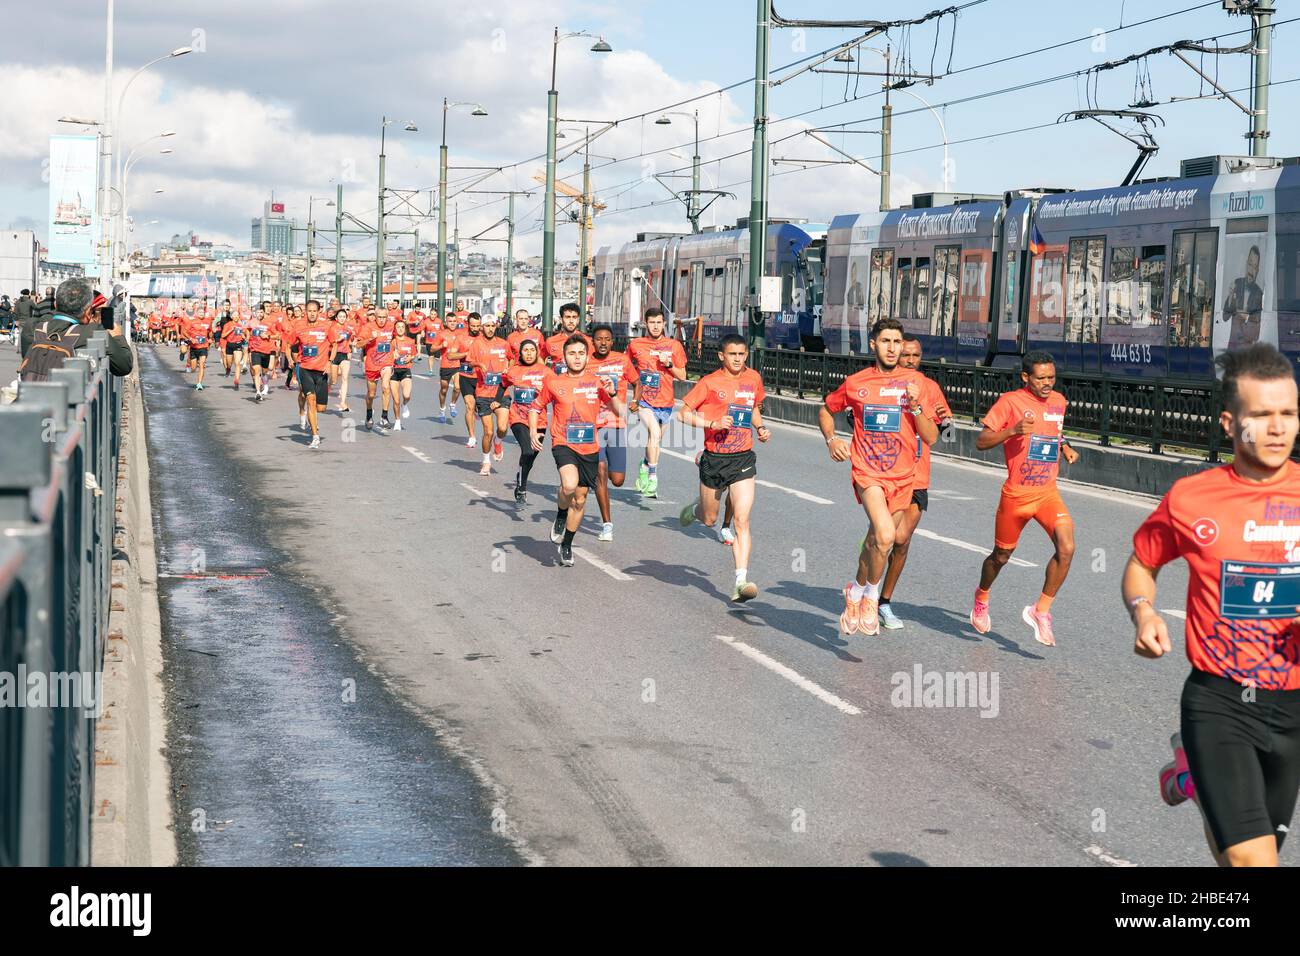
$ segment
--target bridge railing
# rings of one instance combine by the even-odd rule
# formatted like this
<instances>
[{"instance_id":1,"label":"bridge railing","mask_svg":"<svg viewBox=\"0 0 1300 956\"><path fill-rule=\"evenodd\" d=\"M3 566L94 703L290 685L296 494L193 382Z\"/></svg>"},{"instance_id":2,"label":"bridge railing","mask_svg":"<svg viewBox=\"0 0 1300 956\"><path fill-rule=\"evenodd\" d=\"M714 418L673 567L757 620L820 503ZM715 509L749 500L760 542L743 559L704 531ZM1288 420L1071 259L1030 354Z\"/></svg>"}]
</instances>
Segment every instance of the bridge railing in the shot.
<instances>
[{"instance_id":1,"label":"bridge railing","mask_svg":"<svg viewBox=\"0 0 1300 956\"><path fill-rule=\"evenodd\" d=\"M1068 431L1094 436L1105 446L1116 440L1135 443L1158 455L1167 446L1203 451L1210 461L1216 461L1224 440L1218 421L1223 405L1219 383L1171 378L1150 380L1121 378L1105 374L1058 371L1056 387L1070 402L1066 425ZM782 349L753 349L749 364L761 373L768 393L818 400L838 387L845 378L870 364L869 357ZM939 384L957 418L977 423L1002 393L1021 386L1019 369L931 362L923 362L922 370ZM720 367L716 347L687 344L688 375L701 376Z\"/></svg>"},{"instance_id":2,"label":"bridge railing","mask_svg":"<svg viewBox=\"0 0 1300 956\"><path fill-rule=\"evenodd\" d=\"M89 864L96 719L101 708L100 683L109 618L122 381L110 373L101 331L46 382L22 384L15 403L0 406L0 680L8 680L13 696L0 699L0 865L76 866Z\"/></svg>"}]
</instances>

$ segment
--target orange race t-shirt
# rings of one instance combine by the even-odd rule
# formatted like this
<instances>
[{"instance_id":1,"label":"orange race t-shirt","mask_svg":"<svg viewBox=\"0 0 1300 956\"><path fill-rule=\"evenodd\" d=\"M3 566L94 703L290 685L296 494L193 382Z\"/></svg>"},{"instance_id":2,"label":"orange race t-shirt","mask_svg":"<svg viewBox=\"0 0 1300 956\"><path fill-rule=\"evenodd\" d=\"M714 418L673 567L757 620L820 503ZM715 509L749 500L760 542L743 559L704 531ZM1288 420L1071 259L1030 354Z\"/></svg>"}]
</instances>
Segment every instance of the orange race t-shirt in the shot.
<instances>
[{"instance_id":1,"label":"orange race t-shirt","mask_svg":"<svg viewBox=\"0 0 1300 956\"><path fill-rule=\"evenodd\" d=\"M686 357L684 348L677 340L662 336L656 339L644 336L633 340L629 345L628 354L637 371L641 386L640 403L655 408L671 408L675 402L672 368L686 368Z\"/></svg>"},{"instance_id":2,"label":"orange race t-shirt","mask_svg":"<svg viewBox=\"0 0 1300 956\"><path fill-rule=\"evenodd\" d=\"M587 364L587 370L611 383L613 394L620 395L626 400L630 399L636 378L635 369L625 353L611 351L604 359L598 359L593 356ZM625 418L608 407L602 407L597 422L599 428L626 428Z\"/></svg>"},{"instance_id":3,"label":"orange race t-shirt","mask_svg":"<svg viewBox=\"0 0 1300 956\"><path fill-rule=\"evenodd\" d=\"M262 354L269 354L275 350L275 340L277 332L269 320L261 319L252 321L249 327L249 348L251 352Z\"/></svg>"},{"instance_id":4,"label":"orange race t-shirt","mask_svg":"<svg viewBox=\"0 0 1300 956\"><path fill-rule=\"evenodd\" d=\"M353 326L345 316L345 320L331 320L330 324L333 332L336 345L336 351L347 358L352 347L354 337Z\"/></svg>"},{"instance_id":5,"label":"orange race t-shirt","mask_svg":"<svg viewBox=\"0 0 1300 956\"><path fill-rule=\"evenodd\" d=\"M1027 387L1011 392L1003 393L982 420L982 424L995 431L1002 431L1013 426L1022 419L1033 421L1035 426L1032 434L1011 436L1003 445L1008 477L1003 487L1003 493L1019 497L1038 497L1054 491L1059 469L1060 450L1067 399L1053 390L1045 401L1038 399Z\"/></svg>"},{"instance_id":6,"label":"orange race t-shirt","mask_svg":"<svg viewBox=\"0 0 1300 956\"><path fill-rule=\"evenodd\" d=\"M941 389L934 380L923 376L925 385L922 391L922 400L926 409L926 413L937 426L953 417ZM917 438L917 460L913 488L923 490L929 489L931 470L931 450L929 445L922 440L918 433Z\"/></svg>"},{"instance_id":7,"label":"orange race t-shirt","mask_svg":"<svg viewBox=\"0 0 1300 956\"><path fill-rule=\"evenodd\" d=\"M298 361L302 368L315 371L323 371L327 369L330 358L330 347L335 339L329 324L325 321L319 319L315 322L305 321L297 327L291 342L299 345Z\"/></svg>"},{"instance_id":8,"label":"orange race t-shirt","mask_svg":"<svg viewBox=\"0 0 1300 956\"><path fill-rule=\"evenodd\" d=\"M1270 690L1300 690L1300 627L1295 622L1300 601L1300 466L1288 461L1277 477L1265 482L1246 481L1228 464L1179 479L1133 536L1136 559L1153 569L1182 557L1189 568L1186 602L1186 654L1193 668L1238 682Z\"/></svg>"},{"instance_id":9,"label":"orange race t-shirt","mask_svg":"<svg viewBox=\"0 0 1300 956\"><path fill-rule=\"evenodd\" d=\"M507 385L512 402L508 422L512 427L516 424L529 425L529 410L535 407L534 402L546 378L552 374L539 360L528 366L518 364L511 366L503 375L503 383ZM548 408L539 407L538 430L546 430L548 421Z\"/></svg>"},{"instance_id":10,"label":"orange race t-shirt","mask_svg":"<svg viewBox=\"0 0 1300 956\"><path fill-rule=\"evenodd\" d=\"M544 338L540 331L534 328L515 330L508 335L507 340L511 362L519 362L519 350L524 341L532 340L537 343L538 351L538 361L542 361L547 355Z\"/></svg>"},{"instance_id":11,"label":"orange race t-shirt","mask_svg":"<svg viewBox=\"0 0 1300 956\"><path fill-rule=\"evenodd\" d=\"M377 322L368 324L358 333L358 340L363 343L364 355L364 370L368 372L377 372L394 364L393 346L394 332L392 323L385 320L381 323Z\"/></svg>"},{"instance_id":12,"label":"orange race t-shirt","mask_svg":"<svg viewBox=\"0 0 1300 956\"><path fill-rule=\"evenodd\" d=\"M568 447L581 456L596 454L599 448L596 438L597 421L600 409L612 401L612 397L603 392L601 379L585 369L580 375L564 374L552 374L546 378L534 402L535 407L542 409L552 405L550 433L553 447Z\"/></svg>"},{"instance_id":13,"label":"orange race t-shirt","mask_svg":"<svg viewBox=\"0 0 1300 956\"><path fill-rule=\"evenodd\" d=\"M184 322L183 333L191 347L200 349L209 347L211 343L211 333L210 320L198 317L193 317Z\"/></svg>"},{"instance_id":14,"label":"orange race t-shirt","mask_svg":"<svg viewBox=\"0 0 1300 956\"><path fill-rule=\"evenodd\" d=\"M848 377L837 390L826 398L825 406L833 415L851 409L853 433L851 448L852 475L855 485L864 488L882 478L892 482L905 482L914 478L916 462L915 450L917 438L914 416L907 410L907 385L914 382L920 390L924 409L923 376L918 372L897 367L889 372L871 366Z\"/></svg>"},{"instance_id":15,"label":"orange race t-shirt","mask_svg":"<svg viewBox=\"0 0 1300 956\"><path fill-rule=\"evenodd\" d=\"M753 429L752 418L754 409L762 404L765 394L761 377L757 371L746 367L737 375L732 375L725 369L719 369L701 378L682 401L684 405L710 420L719 420L729 415L733 418L733 428L706 429L705 434L705 449L710 452L728 454L748 451L753 448Z\"/></svg>"},{"instance_id":16,"label":"orange race t-shirt","mask_svg":"<svg viewBox=\"0 0 1300 956\"><path fill-rule=\"evenodd\" d=\"M247 338L247 323L245 319L239 318L227 323L222 330L220 338L222 342L235 345L243 345Z\"/></svg>"},{"instance_id":17,"label":"orange race t-shirt","mask_svg":"<svg viewBox=\"0 0 1300 956\"><path fill-rule=\"evenodd\" d=\"M565 367L564 350L564 343L575 334L580 334L586 342L589 356L594 350L591 338L584 333L578 332L574 333L559 331L546 338L544 344L545 353L544 357L550 359L554 367L562 371Z\"/></svg>"},{"instance_id":18,"label":"orange race t-shirt","mask_svg":"<svg viewBox=\"0 0 1300 956\"><path fill-rule=\"evenodd\" d=\"M414 337L408 336L394 337L392 350L394 367L410 369L418 353L418 345Z\"/></svg>"},{"instance_id":19,"label":"orange race t-shirt","mask_svg":"<svg viewBox=\"0 0 1300 956\"><path fill-rule=\"evenodd\" d=\"M476 386L486 395L492 393L502 384L501 376L510 366L507 341L495 336L489 338L481 336L472 340L466 360L473 368L476 379Z\"/></svg>"}]
</instances>

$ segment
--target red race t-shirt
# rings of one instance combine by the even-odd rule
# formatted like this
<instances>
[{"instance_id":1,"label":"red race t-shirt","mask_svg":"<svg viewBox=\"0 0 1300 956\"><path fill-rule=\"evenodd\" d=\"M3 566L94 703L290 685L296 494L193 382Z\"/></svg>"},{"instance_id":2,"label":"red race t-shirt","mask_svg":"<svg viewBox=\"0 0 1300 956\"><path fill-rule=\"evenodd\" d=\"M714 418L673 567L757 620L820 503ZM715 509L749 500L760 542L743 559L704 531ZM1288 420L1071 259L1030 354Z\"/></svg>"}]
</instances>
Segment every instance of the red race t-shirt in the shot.
<instances>
[{"instance_id":1,"label":"red race t-shirt","mask_svg":"<svg viewBox=\"0 0 1300 956\"><path fill-rule=\"evenodd\" d=\"M1067 399L1054 390L1044 402L1025 387L1002 395L982 420L982 424L996 431L1006 430L1024 418L1035 423L1033 434L1011 436L1003 444L1008 477L1002 492L1020 497L1038 497L1054 491L1059 470L1060 450Z\"/></svg>"},{"instance_id":2,"label":"red race t-shirt","mask_svg":"<svg viewBox=\"0 0 1300 956\"><path fill-rule=\"evenodd\" d=\"M364 371L377 372L394 364L393 344L394 336L394 324L386 320L381 324L377 322L366 325L358 334L358 340L364 343Z\"/></svg>"},{"instance_id":3,"label":"red race t-shirt","mask_svg":"<svg viewBox=\"0 0 1300 956\"><path fill-rule=\"evenodd\" d=\"M570 447L576 454L587 455L595 454L599 448L596 438L597 419L600 409L612 401L612 396L605 394L600 378L585 369L580 375L565 374L561 375L552 374L546 378L534 402L535 407L542 409L553 405L552 424L550 431L553 447Z\"/></svg>"},{"instance_id":4,"label":"red race t-shirt","mask_svg":"<svg viewBox=\"0 0 1300 956\"><path fill-rule=\"evenodd\" d=\"M472 340L466 360L474 369L477 387L483 389L486 394L502 384L500 376L510 367L507 342L495 336L488 338L481 336Z\"/></svg>"},{"instance_id":5,"label":"red race t-shirt","mask_svg":"<svg viewBox=\"0 0 1300 956\"><path fill-rule=\"evenodd\" d=\"M636 371L625 353L611 351L604 359L598 359L593 356L587 364L587 370L608 381L613 386L611 391L627 400L631 397L636 377ZM598 418L598 428L625 428L626 424L624 417L606 407L601 409Z\"/></svg>"},{"instance_id":6,"label":"red race t-shirt","mask_svg":"<svg viewBox=\"0 0 1300 956\"><path fill-rule=\"evenodd\" d=\"M952 419L953 415L938 384L931 379L923 376L925 385L922 391L922 400L928 415L937 427L943 422ZM931 472L931 448L917 435L917 460L913 488L920 490L929 489Z\"/></svg>"},{"instance_id":7,"label":"red race t-shirt","mask_svg":"<svg viewBox=\"0 0 1300 956\"><path fill-rule=\"evenodd\" d=\"M545 359L547 355L545 340L540 331L534 328L516 330L510 333L507 339L509 351L509 356L512 362L519 362L519 350L524 341L532 340L537 343L538 351L538 361Z\"/></svg>"},{"instance_id":8,"label":"red race t-shirt","mask_svg":"<svg viewBox=\"0 0 1300 956\"><path fill-rule=\"evenodd\" d=\"M511 366L503 375L503 383L507 385L512 402L507 423L512 427L516 424L529 425L529 410L535 406L534 402L546 378L553 373L538 361L529 366L518 364ZM546 430L548 421L548 409L540 406L538 424L539 430Z\"/></svg>"},{"instance_id":9,"label":"red race t-shirt","mask_svg":"<svg viewBox=\"0 0 1300 956\"><path fill-rule=\"evenodd\" d=\"M330 345L335 339L329 323L317 319L317 322L305 321L297 328L291 343L299 344L298 362L302 368L315 371L323 371L327 369L330 356Z\"/></svg>"},{"instance_id":10,"label":"red race t-shirt","mask_svg":"<svg viewBox=\"0 0 1300 956\"><path fill-rule=\"evenodd\" d=\"M671 408L675 402L672 368L686 368L686 357L684 348L677 340L662 336L656 339L644 336L633 340L629 345L628 354L637 371L641 386L640 403L655 408Z\"/></svg>"},{"instance_id":11,"label":"red race t-shirt","mask_svg":"<svg viewBox=\"0 0 1300 956\"><path fill-rule=\"evenodd\" d=\"M394 337L392 345L393 364L395 368L411 368L414 360L418 355L418 345L413 336Z\"/></svg>"},{"instance_id":12,"label":"red race t-shirt","mask_svg":"<svg viewBox=\"0 0 1300 956\"><path fill-rule=\"evenodd\" d=\"M250 325L249 330L250 339L249 346L249 351L260 354L269 354L275 350L275 339L278 333L269 320L254 320Z\"/></svg>"},{"instance_id":13,"label":"red race t-shirt","mask_svg":"<svg viewBox=\"0 0 1300 956\"><path fill-rule=\"evenodd\" d=\"M710 452L727 454L748 451L753 448L753 432L752 417L754 409L762 404L765 394L761 377L757 371L746 367L737 375L732 375L725 369L719 369L701 378L682 401L684 405L710 420L719 420L730 414L734 424L732 428L705 429L705 449Z\"/></svg>"},{"instance_id":14,"label":"red race t-shirt","mask_svg":"<svg viewBox=\"0 0 1300 956\"><path fill-rule=\"evenodd\" d=\"M850 408L852 415L853 437L851 447L852 480L860 487L867 487L873 478L903 481L914 478L916 462L915 448L918 435L913 416L906 408L908 383L915 383L920 391L924 410L924 377L918 372L899 367L885 372L873 366L849 376L838 389L826 398L825 406L834 415Z\"/></svg>"},{"instance_id":15,"label":"red race t-shirt","mask_svg":"<svg viewBox=\"0 0 1300 956\"><path fill-rule=\"evenodd\" d=\"M1181 556L1189 567L1185 628L1187 656L1193 668L1264 689L1300 690L1300 627L1296 622L1300 605L1300 466L1288 461L1277 477L1265 482L1249 481L1238 476L1231 465L1212 468L1178 480L1133 536L1136 559L1153 570Z\"/></svg>"}]
</instances>

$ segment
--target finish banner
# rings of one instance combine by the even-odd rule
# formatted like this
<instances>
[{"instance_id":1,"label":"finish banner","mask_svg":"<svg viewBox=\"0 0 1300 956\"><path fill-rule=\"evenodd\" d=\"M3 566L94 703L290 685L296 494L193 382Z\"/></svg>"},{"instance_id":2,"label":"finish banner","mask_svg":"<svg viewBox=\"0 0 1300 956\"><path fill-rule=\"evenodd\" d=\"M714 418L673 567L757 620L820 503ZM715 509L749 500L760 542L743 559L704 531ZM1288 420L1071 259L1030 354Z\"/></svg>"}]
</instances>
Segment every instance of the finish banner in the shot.
<instances>
[{"instance_id":1,"label":"finish banner","mask_svg":"<svg viewBox=\"0 0 1300 956\"><path fill-rule=\"evenodd\" d=\"M97 212L97 179L98 137L94 135L56 135L50 137L48 258L50 262L90 265L95 263L99 228Z\"/></svg>"}]
</instances>

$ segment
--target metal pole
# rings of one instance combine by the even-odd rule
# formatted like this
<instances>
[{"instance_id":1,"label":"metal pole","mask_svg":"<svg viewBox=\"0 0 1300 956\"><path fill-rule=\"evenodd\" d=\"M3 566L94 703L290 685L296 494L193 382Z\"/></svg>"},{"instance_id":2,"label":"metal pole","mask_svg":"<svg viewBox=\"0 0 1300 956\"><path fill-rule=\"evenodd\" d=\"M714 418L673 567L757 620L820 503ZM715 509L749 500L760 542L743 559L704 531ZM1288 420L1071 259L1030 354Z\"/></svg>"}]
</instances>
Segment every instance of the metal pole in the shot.
<instances>
[{"instance_id":1,"label":"metal pole","mask_svg":"<svg viewBox=\"0 0 1300 956\"><path fill-rule=\"evenodd\" d=\"M437 286L437 312L440 317L446 317L444 296L446 286L446 266L447 220L446 213L448 157L446 139L446 119L448 107L447 101L444 97L443 114L442 139L440 150L439 195L439 215Z\"/></svg>"},{"instance_id":2,"label":"metal pole","mask_svg":"<svg viewBox=\"0 0 1300 956\"><path fill-rule=\"evenodd\" d=\"M1266 141L1269 136L1268 123L1268 93L1270 78L1270 48L1271 18L1274 10L1266 1L1256 10L1253 48L1254 70L1252 125L1250 135L1252 156L1267 156Z\"/></svg>"},{"instance_id":3,"label":"metal pole","mask_svg":"<svg viewBox=\"0 0 1300 956\"><path fill-rule=\"evenodd\" d=\"M698 234L700 230L699 220L700 216L699 208L701 169L701 158L699 152L699 132L698 109L694 113L695 135L695 146L692 167L692 192L688 206L688 218L691 224L693 233Z\"/></svg>"},{"instance_id":4,"label":"metal pole","mask_svg":"<svg viewBox=\"0 0 1300 956\"><path fill-rule=\"evenodd\" d=\"M515 225L515 192L509 193L507 225L508 230L507 241L506 272L504 279L504 286L507 318L513 319L514 312L513 301L513 249Z\"/></svg>"},{"instance_id":5,"label":"metal pole","mask_svg":"<svg viewBox=\"0 0 1300 956\"><path fill-rule=\"evenodd\" d=\"M590 230L593 198L591 194L591 185L589 155L589 139L584 153L583 184L580 229L580 259L578 272L579 282L578 302L585 322L586 314L586 295L588 266L590 254Z\"/></svg>"},{"instance_id":6,"label":"metal pole","mask_svg":"<svg viewBox=\"0 0 1300 956\"><path fill-rule=\"evenodd\" d=\"M383 304L383 284L385 241L385 211L384 207L385 187L385 167L386 159L384 151L384 139L387 121L386 116L382 118L381 135L381 151L379 157L378 202L376 244L376 302L381 308Z\"/></svg>"},{"instance_id":7,"label":"metal pole","mask_svg":"<svg viewBox=\"0 0 1300 956\"><path fill-rule=\"evenodd\" d=\"M314 247L314 224L311 207L311 201L309 197L309 219L307 225L308 240L307 247L307 254L304 278L305 301L312 299L312 270Z\"/></svg>"},{"instance_id":8,"label":"metal pole","mask_svg":"<svg viewBox=\"0 0 1300 956\"><path fill-rule=\"evenodd\" d=\"M751 206L748 226L750 239L749 286L750 296L749 311L749 338L751 348L761 348L765 346L764 319L759 300L764 261L766 206L767 106L768 84L768 52L771 26L770 17L770 0L758 0L756 40L755 95L751 179Z\"/></svg>"},{"instance_id":9,"label":"metal pole","mask_svg":"<svg viewBox=\"0 0 1300 956\"><path fill-rule=\"evenodd\" d=\"M100 265L101 283L110 289L113 274L112 255L112 223L110 213L111 194L110 189L113 166L113 149L112 136L117 132L113 127L112 102L113 51L114 29L114 0L107 0L107 15L105 71L104 107L101 143L101 195L99 248L97 258Z\"/></svg>"},{"instance_id":10,"label":"metal pole","mask_svg":"<svg viewBox=\"0 0 1300 956\"><path fill-rule=\"evenodd\" d=\"M341 305L343 300L342 289L343 257L342 248L343 187L339 183L336 188L336 213L335 246L336 250L335 261L335 270L334 295Z\"/></svg>"},{"instance_id":11,"label":"metal pole","mask_svg":"<svg viewBox=\"0 0 1300 956\"><path fill-rule=\"evenodd\" d=\"M892 141L892 106L890 102L890 63L889 48L887 45L886 55L885 99L882 108L882 122L880 174L880 211L891 210L891 163Z\"/></svg>"},{"instance_id":12,"label":"metal pole","mask_svg":"<svg viewBox=\"0 0 1300 956\"><path fill-rule=\"evenodd\" d=\"M556 135L558 100L558 93L556 89L556 63L559 39L557 26L554 30L551 86L548 92L547 153L544 216L542 294L542 326L544 334L550 335L553 330L555 251L556 156Z\"/></svg>"},{"instance_id":13,"label":"metal pole","mask_svg":"<svg viewBox=\"0 0 1300 956\"><path fill-rule=\"evenodd\" d=\"M458 216L458 205L454 207L453 260L453 265L451 277L451 301L454 309L457 289L457 282L459 266L459 239Z\"/></svg>"},{"instance_id":14,"label":"metal pole","mask_svg":"<svg viewBox=\"0 0 1300 956\"><path fill-rule=\"evenodd\" d=\"M412 263L413 285L412 296L413 308L419 308L419 287L421 271L420 267L419 248L419 231L418 226L413 229L413 241Z\"/></svg>"}]
</instances>

